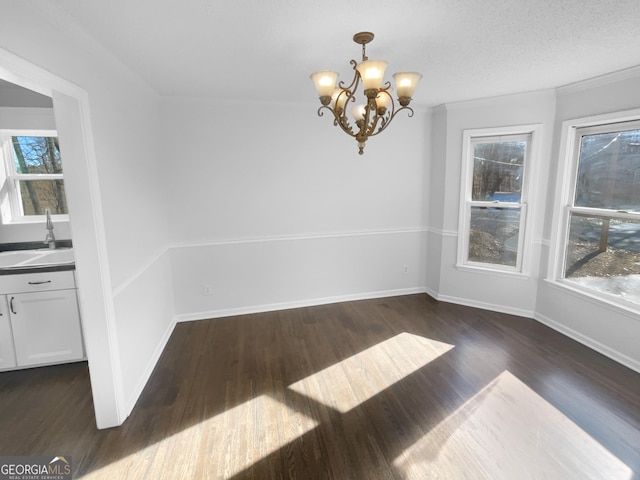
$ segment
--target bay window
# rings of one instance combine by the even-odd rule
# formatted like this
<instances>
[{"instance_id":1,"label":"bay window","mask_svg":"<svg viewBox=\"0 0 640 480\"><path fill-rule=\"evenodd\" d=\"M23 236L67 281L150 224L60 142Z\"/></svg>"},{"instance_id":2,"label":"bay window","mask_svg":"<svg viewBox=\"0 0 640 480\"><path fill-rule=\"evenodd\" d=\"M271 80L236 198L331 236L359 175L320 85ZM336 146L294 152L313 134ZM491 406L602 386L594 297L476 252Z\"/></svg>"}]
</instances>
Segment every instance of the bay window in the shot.
<instances>
[{"instance_id":1,"label":"bay window","mask_svg":"<svg viewBox=\"0 0 640 480\"><path fill-rule=\"evenodd\" d=\"M571 130L573 137L568 143L571 147L568 159L571 173L566 194L564 222L565 230L561 236L563 249L557 277L586 290L640 304L640 120L577 127Z\"/></svg>"}]
</instances>

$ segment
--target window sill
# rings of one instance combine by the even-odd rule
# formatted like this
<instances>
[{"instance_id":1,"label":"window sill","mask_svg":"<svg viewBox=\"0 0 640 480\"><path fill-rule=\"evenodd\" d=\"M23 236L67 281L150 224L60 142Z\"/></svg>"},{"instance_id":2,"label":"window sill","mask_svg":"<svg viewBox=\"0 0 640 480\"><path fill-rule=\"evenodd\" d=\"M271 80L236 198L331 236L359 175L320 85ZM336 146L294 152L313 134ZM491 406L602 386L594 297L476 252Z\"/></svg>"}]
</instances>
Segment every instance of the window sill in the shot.
<instances>
[{"instance_id":1,"label":"window sill","mask_svg":"<svg viewBox=\"0 0 640 480\"><path fill-rule=\"evenodd\" d=\"M15 219L11 219L2 224L6 226L17 225L26 225L43 224L46 222L46 218L43 214L42 216L24 217ZM51 218L55 225L57 223L70 223L69 215L52 215Z\"/></svg>"},{"instance_id":2,"label":"window sill","mask_svg":"<svg viewBox=\"0 0 640 480\"><path fill-rule=\"evenodd\" d=\"M601 307L606 308L631 317L635 319L639 319L640 313L640 305L606 293L586 287L580 285L573 282L562 279L550 279L548 278L544 280L546 284L555 289L560 290L582 300L584 300Z\"/></svg>"},{"instance_id":3,"label":"window sill","mask_svg":"<svg viewBox=\"0 0 640 480\"><path fill-rule=\"evenodd\" d=\"M513 279L524 280L528 280L534 277L530 274L522 272L506 270L496 269L488 267L474 266L468 265L456 264L455 266L457 270L467 272L488 275L498 276Z\"/></svg>"}]
</instances>

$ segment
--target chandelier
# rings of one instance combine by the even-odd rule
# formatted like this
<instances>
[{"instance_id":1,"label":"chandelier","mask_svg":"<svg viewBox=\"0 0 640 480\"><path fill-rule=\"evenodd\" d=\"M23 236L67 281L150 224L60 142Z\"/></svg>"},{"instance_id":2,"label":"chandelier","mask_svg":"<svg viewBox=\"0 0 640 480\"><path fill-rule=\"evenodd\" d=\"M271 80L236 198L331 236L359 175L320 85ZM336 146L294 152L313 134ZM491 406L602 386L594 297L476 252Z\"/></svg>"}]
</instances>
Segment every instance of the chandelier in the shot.
<instances>
[{"instance_id":1,"label":"chandelier","mask_svg":"<svg viewBox=\"0 0 640 480\"><path fill-rule=\"evenodd\" d=\"M398 112L407 109L409 118L413 116L413 110L409 105L417 84L422 77L421 73L409 72L400 72L393 75L400 108L396 108L396 103L392 96L390 82L383 83L383 78L388 62L378 60L369 60L366 55L366 45L373 40L374 34L370 32L361 32L354 35L353 40L362 46L362 61L359 63L354 60L350 61L354 70L354 78L347 87L341 80L336 88L337 72L326 70L316 72L311 75L322 105L318 110L318 116L323 116L323 109L329 110L334 118L334 125L339 127L358 142L359 154L363 154L365 143L369 137L377 135L386 129ZM351 114L355 123L355 129L346 113L349 102L356 102L356 92L361 80L363 85L364 103L353 106Z\"/></svg>"}]
</instances>

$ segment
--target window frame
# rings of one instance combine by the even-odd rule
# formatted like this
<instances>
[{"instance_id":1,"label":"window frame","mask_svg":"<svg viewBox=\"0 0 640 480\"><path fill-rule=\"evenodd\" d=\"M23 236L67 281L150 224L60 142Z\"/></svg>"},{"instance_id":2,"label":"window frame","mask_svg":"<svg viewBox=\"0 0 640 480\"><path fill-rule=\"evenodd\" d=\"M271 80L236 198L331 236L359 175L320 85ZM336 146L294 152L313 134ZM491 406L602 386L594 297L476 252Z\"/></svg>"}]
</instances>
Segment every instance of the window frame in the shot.
<instances>
[{"instance_id":1,"label":"window frame","mask_svg":"<svg viewBox=\"0 0 640 480\"><path fill-rule=\"evenodd\" d=\"M640 109L625 111L567 120L562 123L561 138L558 161L557 179L550 247L546 280L550 284L561 287L596 301L627 311L636 313L640 311L640 305L602 291L584 286L565 278L564 274L567 255L567 246L569 241L571 213L594 217L640 221L640 213L636 213L590 207L574 207L579 161L579 149L582 136L617 131L640 129ZM615 125L624 125L629 128L616 129Z\"/></svg>"},{"instance_id":2,"label":"window frame","mask_svg":"<svg viewBox=\"0 0 640 480\"><path fill-rule=\"evenodd\" d=\"M457 259L456 268L463 271L471 271L521 277L531 275L532 262L531 258L532 246L533 213L535 202L535 193L534 189L540 158L542 124L528 124L513 126L476 129L467 129L463 131L463 142L461 166L461 175ZM475 144L494 139L505 141L529 138L523 166L523 178L520 202L479 201L472 199L472 195L474 160L473 156ZM512 209L516 209L520 212L516 266L477 262L468 260L471 213L473 206Z\"/></svg>"},{"instance_id":3,"label":"window frame","mask_svg":"<svg viewBox=\"0 0 640 480\"><path fill-rule=\"evenodd\" d=\"M45 137L58 137L57 130L45 129L0 129L0 155L2 159L0 171L0 186L6 186L6 191L0 200L1 218L3 224L21 224L40 223L45 220L45 215L24 215L19 181L50 180L64 180L64 166L62 174L24 174L16 172L13 156L11 137L20 136ZM52 219L59 222L69 222L69 214L51 214Z\"/></svg>"}]
</instances>

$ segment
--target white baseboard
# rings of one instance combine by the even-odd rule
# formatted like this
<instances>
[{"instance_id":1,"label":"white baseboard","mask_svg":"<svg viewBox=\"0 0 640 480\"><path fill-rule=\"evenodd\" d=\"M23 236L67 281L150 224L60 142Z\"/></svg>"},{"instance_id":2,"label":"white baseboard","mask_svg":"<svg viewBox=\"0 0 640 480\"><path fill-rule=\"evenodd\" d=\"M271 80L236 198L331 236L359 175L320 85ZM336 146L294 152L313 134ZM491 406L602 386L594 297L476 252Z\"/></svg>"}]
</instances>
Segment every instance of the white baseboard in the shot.
<instances>
[{"instance_id":1,"label":"white baseboard","mask_svg":"<svg viewBox=\"0 0 640 480\"><path fill-rule=\"evenodd\" d=\"M640 373L640 362L629 357L546 317L531 310L521 309L445 295L441 295L427 287L418 287L416 288L403 289L328 297L298 301L224 309L176 315L173 323L219 318L240 315L273 311L351 301L424 293L439 301L451 303L534 319L627 367ZM170 331L165 341L169 339Z\"/></svg>"},{"instance_id":2,"label":"white baseboard","mask_svg":"<svg viewBox=\"0 0 640 480\"><path fill-rule=\"evenodd\" d=\"M173 318L169 324L167 329L156 347L145 368L142 375L139 380L134 389L131 393L125 405L126 410L123 416L123 421L128 417L133 410L154 370L171 336L176 325L175 317Z\"/></svg>"},{"instance_id":3,"label":"white baseboard","mask_svg":"<svg viewBox=\"0 0 640 480\"><path fill-rule=\"evenodd\" d=\"M423 289L424 293L437 300L439 300L438 297L438 293L434 290L429 287L424 287Z\"/></svg>"},{"instance_id":4,"label":"white baseboard","mask_svg":"<svg viewBox=\"0 0 640 480\"><path fill-rule=\"evenodd\" d=\"M191 313L175 315L176 322L183 322L224 317L267 312L297 308L360 300L425 293L425 289L421 287L412 288L353 294L296 301L271 304L258 305Z\"/></svg>"},{"instance_id":5,"label":"white baseboard","mask_svg":"<svg viewBox=\"0 0 640 480\"><path fill-rule=\"evenodd\" d=\"M541 314L535 314L534 319L547 326L598 352L615 361L635 371L640 373L640 362L637 361L591 338L584 335L555 321Z\"/></svg>"},{"instance_id":6,"label":"white baseboard","mask_svg":"<svg viewBox=\"0 0 640 480\"><path fill-rule=\"evenodd\" d=\"M432 291L425 291L431 296L437 300L440 301L462 305L502 313L528 318L534 318L534 311L490 303L477 301L464 298L438 294Z\"/></svg>"}]
</instances>

